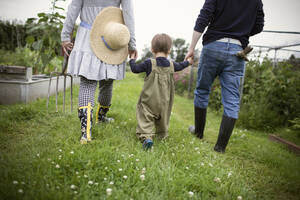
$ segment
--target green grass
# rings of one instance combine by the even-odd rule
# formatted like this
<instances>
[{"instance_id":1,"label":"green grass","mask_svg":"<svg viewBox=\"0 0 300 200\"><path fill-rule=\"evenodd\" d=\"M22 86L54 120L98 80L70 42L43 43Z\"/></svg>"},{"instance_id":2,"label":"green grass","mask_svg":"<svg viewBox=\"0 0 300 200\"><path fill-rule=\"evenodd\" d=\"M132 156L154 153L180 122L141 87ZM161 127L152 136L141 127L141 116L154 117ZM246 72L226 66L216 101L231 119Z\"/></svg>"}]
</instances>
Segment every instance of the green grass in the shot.
<instances>
[{"instance_id":1,"label":"green grass","mask_svg":"<svg viewBox=\"0 0 300 200\"><path fill-rule=\"evenodd\" d=\"M51 97L49 113L46 109L46 99L40 99L27 105L0 106L0 199L156 199L237 199L238 195L245 199L300 199L300 158L281 145L269 141L266 133L235 128L229 144L225 154L219 154L212 151L217 135L221 116L210 111L208 113L204 140L200 140L187 133L188 126L193 123L193 101L182 97L176 96L171 118L169 133L169 138L164 141L154 140L154 149L150 152L144 152L135 136L135 129L136 125L135 112L136 105L143 83L142 79L132 73L127 73L126 80L114 82L112 106L108 116L115 118L115 123L92 127L95 140L89 145L79 145L80 125L76 110L62 114L62 97L59 98L59 113L55 113L55 97ZM106 188L112 188L112 193L109 197L106 193ZM141 174L145 175L145 181L140 180ZM188 197L191 190L195 195ZM213 181L219 177L220 182ZM76 185L73 190L70 185ZM78 93L77 86L74 94Z\"/></svg>"}]
</instances>

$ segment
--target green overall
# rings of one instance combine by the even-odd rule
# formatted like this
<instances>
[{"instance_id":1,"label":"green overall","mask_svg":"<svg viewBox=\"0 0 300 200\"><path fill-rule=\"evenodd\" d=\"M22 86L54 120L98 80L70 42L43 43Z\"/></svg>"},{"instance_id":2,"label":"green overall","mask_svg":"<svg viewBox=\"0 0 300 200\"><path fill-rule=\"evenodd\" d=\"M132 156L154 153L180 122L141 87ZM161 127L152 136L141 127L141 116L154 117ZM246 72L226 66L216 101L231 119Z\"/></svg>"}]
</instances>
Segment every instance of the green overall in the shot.
<instances>
[{"instance_id":1,"label":"green overall","mask_svg":"<svg viewBox=\"0 0 300 200\"><path fill-rule=\"evenodd\" d=\"M155 135L162 139L168 137L168 129L171 112L174 96L174 78L173 80L174 66L170 60L170 67L158 67L155 59L151 59L152 67L152 72L145 78L144 83L143 89L140 96L137 106L136 116L137 120L136 134L139 140L142 142L146 139L151 139ZM153 132L154 127L157 129Z\"/></svg>"}]
</instances>

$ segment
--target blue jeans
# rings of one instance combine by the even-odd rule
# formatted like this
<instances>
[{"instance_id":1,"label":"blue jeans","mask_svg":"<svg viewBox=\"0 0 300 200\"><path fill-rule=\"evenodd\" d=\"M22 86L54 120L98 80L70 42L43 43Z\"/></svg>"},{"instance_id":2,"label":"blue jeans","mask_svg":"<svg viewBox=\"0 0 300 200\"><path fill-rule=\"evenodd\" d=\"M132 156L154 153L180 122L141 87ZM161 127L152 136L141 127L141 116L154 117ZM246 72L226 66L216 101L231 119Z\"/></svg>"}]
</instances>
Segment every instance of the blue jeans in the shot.
<instances>
[{"instance_id":1,"label":"blue jeans","mask_svg":"<svg viewBox=\"0 0 300 200\"><path fill-rule=\"evenodd\" d=\"M211 88L213 82L216 77L219 76L221 87L222 102L224 109L224 114L225 116L237 119L240 106L240 87L241 81L244 75L244 71L245 61L235 56L238 51L242 50L242 47L236 44L215 41L208 44L203 47L200 58L198 70L198 75L196 88L194 94L195 94L194 101L194 106L201 108L207 108L209 99L209 95Z\"/></svg>"}]
</instances>

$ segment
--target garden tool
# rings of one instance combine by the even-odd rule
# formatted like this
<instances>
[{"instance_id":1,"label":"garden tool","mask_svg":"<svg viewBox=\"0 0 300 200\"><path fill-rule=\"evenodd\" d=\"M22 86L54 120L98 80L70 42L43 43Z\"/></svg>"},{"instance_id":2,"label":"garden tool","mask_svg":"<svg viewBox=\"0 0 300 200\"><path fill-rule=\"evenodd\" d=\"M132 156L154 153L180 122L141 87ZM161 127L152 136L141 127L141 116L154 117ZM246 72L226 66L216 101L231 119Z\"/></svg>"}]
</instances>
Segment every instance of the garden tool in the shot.
<instances>
[{"instance_id":1,"label":"garden tool","mask_svg":"<svg viewBox=\"0 0 300 200\"><path fill-rule=\"evenodd\" d=\"M249 61L247 57L247 53L248 54L254 49L250 46L247 46L246 48L241 51L240 51L237 53L235 55L240 58L246 61Z\"/></svg>"},{"instance_id":2,"label":"garden tool","mask_svg":"<svg viewBox=\"0 0 300 200\"><path fill-rule=\"evenodd\" d=\"M65 54L64 54L62 50L62 54L64 55L64 58L62 66L62 72L55 71L50 73L50 77L48 91L47 108L48 111L48 107L50 95L51 83L52 77L56 76L57 77L56 82L56 112L58 112L58 93L59 77L62 76L64 77L63 100L63 112L65 112L65 101L66 85L66 81L67 77L70 77L71 97L71 113L73 110L73 103L72 99L73 95L73 76L69 74L66 73L66 71L68 63L68 59L69 57Z\"/></svg>"}]
</instances>

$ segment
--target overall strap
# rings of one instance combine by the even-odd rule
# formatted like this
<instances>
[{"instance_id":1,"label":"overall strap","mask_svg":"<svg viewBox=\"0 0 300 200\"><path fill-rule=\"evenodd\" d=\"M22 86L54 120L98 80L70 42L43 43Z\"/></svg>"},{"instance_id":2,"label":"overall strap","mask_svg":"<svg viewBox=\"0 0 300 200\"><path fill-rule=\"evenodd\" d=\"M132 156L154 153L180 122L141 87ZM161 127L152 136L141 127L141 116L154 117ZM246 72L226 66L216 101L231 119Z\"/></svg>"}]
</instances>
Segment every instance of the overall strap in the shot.
<instances>
[{"instance_id":1,"label":"overall strap","mask_svg":"<svg viewBox=\"0 0 300 200\"><path fill-rule=\"evenodd\" d=\"M152 67L152 71L156 69L157 69L157 64L156 59L151 58L150 60L151 60Z\"/></svg>"}]
</instances>

